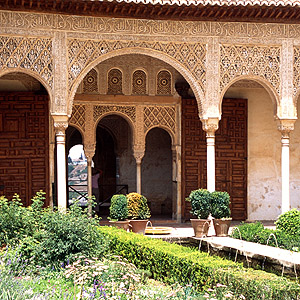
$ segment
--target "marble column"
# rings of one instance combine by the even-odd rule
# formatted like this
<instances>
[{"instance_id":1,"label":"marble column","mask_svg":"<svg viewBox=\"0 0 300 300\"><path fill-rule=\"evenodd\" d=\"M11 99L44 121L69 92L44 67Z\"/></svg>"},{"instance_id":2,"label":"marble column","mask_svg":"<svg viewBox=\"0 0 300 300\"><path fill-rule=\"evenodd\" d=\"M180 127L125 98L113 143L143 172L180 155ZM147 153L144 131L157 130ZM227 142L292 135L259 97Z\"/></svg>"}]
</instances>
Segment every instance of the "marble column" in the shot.
<instances>
[{"instance_id":1,"label":"marble column","mask_svg":"<svg viewBox=\"0 0 300 300\"><path fill-rule=\"evenodd\" d=\"M65 131L68 126L68 116L64 115L53 115L55 132L56 136L56 148L57 164L56 168L57 172L57 203L58 209L66 210L67 206L67 186L66 179L67 181L66 174L66 159L65 136Z\"/></svg>"},{"instance_id":2,"label":"marble column","mask_svg":"<svg viewBox=\"0 0 300 300\"><path fill-rule=\"evenodd\" d=\"M206 133L207 153L207 189L211 192L215 191L215 132L218 128L219 119L217 118L209 118L207 119L203 119L202 121L203 129Z\"/></svg>"},{"instance_id":3,"label":"marble column","mask_svg":"<svg viewBox=\"0 0 300 300\"><path fill-rule=\"evenodd\" d=\"M290 210L290 197L289 176L290 172L289 151L289 146L290 142L289 140L291 131L294 130L294 126L295 120L288 120L284 119L286 120L279 120L278 130L281 132L281 166L282 188L282 213L284 213Z\"/></svg>"},{"instance_id":4,"label":"marble column","mask_svg":"<svg viewBox=\"0 0 300 300\"><path fill-rule=\"evenodd\" d=\"M84 144L84 149L85 155L87 159L88 176L87 180L88 190L88 196L91 201L92 195L93 197L92 190L92 160L95 153L95 145L94 143L92 144ZM92 213L92 206L91 202L89 202L88 207L88 211L91 216Z\"/></svg>"},{"instance_id":5,"label":"marble column","mask_svg":"<svg viewBox=\"0 0 300 300\"><path fill-rule=\"evenodd\" d=\"M142 194L142 180L141 167L141 163L143 156L144 158L145 150L143 149L135 149L134 152L134 156L136 160L136 189L137 193Z\"/></svg>"}]
</instances>

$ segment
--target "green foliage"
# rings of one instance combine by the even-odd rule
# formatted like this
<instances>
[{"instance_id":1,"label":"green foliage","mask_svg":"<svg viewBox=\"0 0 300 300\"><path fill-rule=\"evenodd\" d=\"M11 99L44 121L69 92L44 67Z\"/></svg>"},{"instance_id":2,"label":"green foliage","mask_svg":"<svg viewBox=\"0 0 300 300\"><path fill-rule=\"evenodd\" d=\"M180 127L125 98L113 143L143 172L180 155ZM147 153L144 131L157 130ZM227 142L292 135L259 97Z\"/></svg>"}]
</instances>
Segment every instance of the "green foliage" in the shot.
<instances>
[{"instance_id":1,"label":"green foliage","mask_svg":"<svg viewBox=\"0 0 300 300\"><path fill-rule=\"evenodd\" d=\"M300 251L300 235L291 235L279 230L275 230L264 228L263 224L259 222L255 223L250 223L248 224L244 223L236 228L234 228L230 236L234 238L240 239L261 244L277 247L293 251Z\"/></svg>"},{"instance_id":2,"label":"green foliage","mask_svg":"<svg viewBox=\"0 0 300 300\"><path fill-rule=\"evenodd\" d=\"M192 209L191 212L194 215L199 219L207 219L211 211L211 199L210 201L211 194L208 190L204 189L199 189L191 192L188 198L186 198L186 201L190 201Z\"/></svg>"},{"instance_id":3,"label":"green foliage","mask_svg":"<svg viewBox=\"0 0 300 300\"><path fill-rule=\"evenodd\" d=\"M151 214L150 215L150 210L148 206L146 197L137 193L130 193L125 197L127 198L128 210L128 217L131 219L145 220L150 218Z\"/></svg>"},{"instance_id":4,"label":"green foliage","mask_svg":"<svg viewBox=\"0 0 300 300\"><path fill-rule=\"evenodd\" d=\"M127 199L125 195L119 194L118 195L114 195L111 199L111 204L109 210L110 208L110 214L109 218L112 220L120 221L124 220L128 218L128 212Z\"/></svg>"},{"instance_id":5,"label":"green foliage","mask_svg":"<svg viewBox=\"0 0 300 300\"><path fill-rule=\"evenodd\" d=\"M265 299L288 300L296 299L300 292L300 286L296 283L282 277L262 271L243 268L241 264L236 263L222 259L223 258L209 256L207 253L203 253L196 250L174 244L170 244L163 241L146 237L107 227L100 227L99 230L111 240L110 247L111 251L123 256L140 268L150 271L155 279L160 279L167 283L172 284L177 281L182 285L192 284L194 288L200 290L215 286L217 283L226 285L229 290L233 291L238 295L242 294L247 300Z\"/></svg>"},{"instance_id":6,"label":"green foliage","mask_svg":"<svg viewBox=\"0 0 300 300\"><path fill-rule=\"evenodd\" d=\"M278 219L275 223L276 224L276 228L288 234L292 235L296 235L300 236L300 211L296 209L293 209L289 211L280 215Z\"/></svg>"},{"instance_id":7,"label":"green foliage","mask_svg":"<svg viewBox=\"0 0 300 300\"><path fill-rule=\"evenodd\" d=\"M217 219L225 218L229 218L231 214L230 207L229 209L230 201L230 197L228 193L226 192L224 192L216 191L211 193L211 216Z\"/></svg>"}]
</instances>

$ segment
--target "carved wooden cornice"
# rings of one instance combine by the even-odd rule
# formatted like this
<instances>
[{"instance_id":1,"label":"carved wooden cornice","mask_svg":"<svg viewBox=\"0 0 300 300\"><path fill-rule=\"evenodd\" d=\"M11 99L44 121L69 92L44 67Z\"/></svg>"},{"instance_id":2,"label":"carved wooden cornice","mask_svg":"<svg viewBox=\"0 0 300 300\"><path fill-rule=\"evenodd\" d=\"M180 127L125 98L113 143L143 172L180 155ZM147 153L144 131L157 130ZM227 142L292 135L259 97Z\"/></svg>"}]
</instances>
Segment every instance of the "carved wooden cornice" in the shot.
<instances>
[{"instance_id":1,"label":"carved wooden cornice","mask_svg":"<svg viewBox=\"0 0 300 300\"><path fill-rule=\"evenodd\" d=\"M230 20L258 22L299 22L300 18L300 0L282 0L183 0L100 0L76 0L17 0L13 1L5 0L0 0L0 8L7 10L21 11L42 12L51 12L63 14L117 17L130 17L152 19L169 19L192 20L215 20L226 21Z\"/></svg>"}]
</instances>

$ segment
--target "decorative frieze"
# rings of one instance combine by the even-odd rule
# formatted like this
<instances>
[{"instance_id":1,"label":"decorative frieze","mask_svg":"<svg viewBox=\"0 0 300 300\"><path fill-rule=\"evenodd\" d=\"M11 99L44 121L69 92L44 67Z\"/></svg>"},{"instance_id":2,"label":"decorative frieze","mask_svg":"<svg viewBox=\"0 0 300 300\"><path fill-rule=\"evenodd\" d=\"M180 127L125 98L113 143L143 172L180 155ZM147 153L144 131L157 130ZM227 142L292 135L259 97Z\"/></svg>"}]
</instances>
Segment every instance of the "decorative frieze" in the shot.
<instances>
[{"instance_id":1,"label":"decorative frieze","mask_svg":"<svg viewBox=\"0 0 300 300\"><path fill-rule=\"evenodd\" d=\"M93 116L94 122L98 122L96 121L103 115L109 113L117 113L122 114L126 116L134 123L135 123L136 115L136 107L134 106L128 106L108 105L95 105L94 107Z\"/></svg>"},{"instance_id":2,"label":"decorative frieze","mask_svg":"<svg viewBox=\"0 0 300 300\"><path fill-rule=\"evenodd\" d=\"M220 78L221 76L220 85L220 90L222 91L230 81L239 76L245 75L258 76L267 81L273 86L279 95L281 91L280 82L280 70L281 48L276 46L270 47L266 46L234 45L220 45Z\"/></svg>"},{"instance_id":3,"label":"decorative frieze","mask_svg":"<svg viewBox=\"0 0 300 300\"><path fill-rule=\"evenodd\" d=\"M17 69L18 68L31 71L41 76L48 84L51 88L53 85L53 69L52 46L52 40L47 38L21 37L4 36L0 36L0 70L3 70L11 68Z\"/></svg>"}]
</instances>

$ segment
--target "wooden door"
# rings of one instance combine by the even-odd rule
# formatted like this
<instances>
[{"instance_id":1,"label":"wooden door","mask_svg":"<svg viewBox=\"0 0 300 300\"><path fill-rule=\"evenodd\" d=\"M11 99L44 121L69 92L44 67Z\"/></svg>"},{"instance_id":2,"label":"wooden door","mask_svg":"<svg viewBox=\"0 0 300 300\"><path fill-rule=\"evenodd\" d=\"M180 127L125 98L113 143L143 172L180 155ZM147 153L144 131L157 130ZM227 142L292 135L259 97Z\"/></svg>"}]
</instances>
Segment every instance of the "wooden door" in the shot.
<instances>
[{"instance_id":1,"label":"wooden door","mask_svg":"<svg viewBox=\"0 0 300 300\"><path fill-rule=\"evenodd\" d=\"M0 192L10 199L15 193L19 194L24 205L30 205L30 200L37 191L42 190L47 193L47 206L49 203L49 173L49 138L48 95L36 95L32 93L1 93L0 98L0 183L5 188Z\"/></svg>"},{"instance_id":2,"label":"wooden door","mask_svg":"<svg viewBox=\"0 0 300 300\"><path fill-rule=\"evenodd\" d=\"M231 197L231 208L233 220L245 220L247 216L247 99L224 99L222 106L222 118L219 124L219 129L216 133L216 190L227 191ZM183 193L184 197L188 196L191 190L199 188L206 188L206 140L205 133L202 129L202 124L198 116L197 105L195 99L182 99L182 171ZM188 202L183 201L183 209L186 219L190 219L190 206Z\"/></svg>"}]
</instances>

